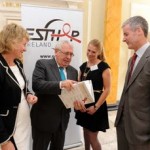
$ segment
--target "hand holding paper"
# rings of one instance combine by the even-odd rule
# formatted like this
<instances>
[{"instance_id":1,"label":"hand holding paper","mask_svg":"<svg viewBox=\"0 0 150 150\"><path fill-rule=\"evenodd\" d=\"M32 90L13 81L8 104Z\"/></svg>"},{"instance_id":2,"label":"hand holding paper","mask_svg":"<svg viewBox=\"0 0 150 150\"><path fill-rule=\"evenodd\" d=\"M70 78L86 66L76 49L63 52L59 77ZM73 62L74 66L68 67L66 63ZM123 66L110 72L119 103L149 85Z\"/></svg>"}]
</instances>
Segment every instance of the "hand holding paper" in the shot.
<instances>
[{"instance_id":1,"label":"hand holding paper","mask_svg":"<svg viewBox=\"0 0 150 150\"><path fill-rule=\"evenodd\" d=\"M74 106L74 101L79 100L84 102L84 104L86 104L94 102L94 99L93 88L91 80L85 80L87 81L78 82L74 84L73 85L73 90L72 88L69 92L67 89L62 89L61 95L59 95L60 98L66 107L67 108L73 108Z\"/></svg>"},{"instance_id":2,"label":"hand holding paper","mask_svg":"<svg viewBox=\"0 0 150 150\"><path fill-rule=\"evenodd\" d=\"M82 100L78 100L74 101L74 109L76 110L80 110L82 112L86 112L86 108L85 105L84 100L80 101Z\"/></svg>"},{"instance_id":3,"label":"hand holding paper","mask_svg":"<svg viewBox=\"0 0 150 150\"><path fill-rule=\"evenodd\" d=\"M71 90L73 88L73 84L77 83L75 82L77 81L69 80L63 80L65 81L61 81L61 88L63 88L67 90Z\"/></svg>"}]
</instances>

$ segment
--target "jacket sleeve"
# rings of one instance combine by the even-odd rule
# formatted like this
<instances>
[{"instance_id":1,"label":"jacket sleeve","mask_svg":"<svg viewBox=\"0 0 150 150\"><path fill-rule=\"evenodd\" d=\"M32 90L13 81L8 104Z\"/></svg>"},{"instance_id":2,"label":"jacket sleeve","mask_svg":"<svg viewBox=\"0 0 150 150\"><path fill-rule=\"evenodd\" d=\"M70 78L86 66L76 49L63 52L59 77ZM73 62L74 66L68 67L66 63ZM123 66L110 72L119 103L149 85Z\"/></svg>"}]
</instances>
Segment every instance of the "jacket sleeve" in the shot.
<instances>
[{"instance_id":1,"label":"jacket sleeve","mask_svg":"<svg viewBox=\"0 0 150 150\"><path fill-rule=\"evenodd\" d=\"M4 121L4 117L6 117L8 115L9 111L8 110L3 108L1 105L1 104L2 103L0 99L0 145L4 143L10 139L10 136L8 132L6 127L5 127L4 123L3 119ZM2 91L2 79L1 81L2 77L0 76L1 77L0 80L0 94Z\"/></svg>"},{"instance_id":2,"label":"jacket sleeve","mask_svg":"<svg viewBox=\"0 0 150 150\"><path fill-rule=\"evenodd\" d=\"M4 143L10 139L10 137L9 132L8 134L6 127L5 129L4 123L2 117L3 114L2 114L0 110L0 145Z\"/></svg>"},{"instance_id":3,"label":"jacket sleeve","mask_svg":"<svg viewBox=\"0 0 150 150\"><path fill-rule=\"evenodd\" d=\"M61 81L57 80L56 79L56 78L50 67L49 68L48 70L47 66L51 65L45 60L38 60L36 63L35 68L33 72L32 81L32 85L33 91L37 94L57 94L57 95L61 93L61 88L60 90L59 83Z\"/></svg>"},{"instance_id":4,"label":"jacket sleeve","mask_svg":"<svg viewBox=\"0 0 150 150\"><path fill-rule=\"evenodd\" d=\"M4 111L1 105L2 105L2 100L1 102L2 98L0 98L0 144L1 144L6 141L7 141L7 140L9 137L9 135L6 128L5 127L3 120L3 116L7 114L8 113ZM0 94L2 91L2 87L3 89L2 84L3 78L2 74L2 70L0 73Z\"/></svg>"}]
</instances>

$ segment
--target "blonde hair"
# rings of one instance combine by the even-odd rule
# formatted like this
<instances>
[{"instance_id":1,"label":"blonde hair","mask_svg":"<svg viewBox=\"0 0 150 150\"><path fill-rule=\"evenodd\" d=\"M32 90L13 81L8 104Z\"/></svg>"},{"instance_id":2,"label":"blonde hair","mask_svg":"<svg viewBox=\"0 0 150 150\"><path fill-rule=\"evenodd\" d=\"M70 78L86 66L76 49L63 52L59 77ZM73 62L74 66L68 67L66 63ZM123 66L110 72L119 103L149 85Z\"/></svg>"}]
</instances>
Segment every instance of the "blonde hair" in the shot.
<instances>
[{"instance_id":1,"label":"blonde hair","mask_svg":"<svg viewBox=\"0 0 150 150\"><path fill-rule=\"evenodd\" d=\"M90 45L90 44L97 48L99 52L99 54L97 58L103 61L107 60L106 59L104 52L104 48L101 42L97 39L94 39L90 41L88 45Z\"/></svg>"},{"instance_id":2,"label":"blonde hair","mask_svg":"<svg viewBox=\"0 0 150 150\"><path fill-rule=\"evenodd\" d=\"M0 53L3 53L7 51L12 51L13 49L14 44L17 42L21 42L23 39L24 38L29 41L29 35L25 29L21 26L14 23L13 23L6 25L0 33Z\"/></svg>"}]
</instances>

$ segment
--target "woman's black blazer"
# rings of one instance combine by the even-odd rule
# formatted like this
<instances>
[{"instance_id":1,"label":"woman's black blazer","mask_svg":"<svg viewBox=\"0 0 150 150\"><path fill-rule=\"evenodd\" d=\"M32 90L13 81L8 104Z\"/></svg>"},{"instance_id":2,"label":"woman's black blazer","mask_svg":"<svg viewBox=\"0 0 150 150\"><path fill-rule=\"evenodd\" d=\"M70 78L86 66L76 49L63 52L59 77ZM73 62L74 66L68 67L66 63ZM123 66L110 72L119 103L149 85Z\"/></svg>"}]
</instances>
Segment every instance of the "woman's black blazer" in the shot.
<instances>
[{"instance_id":1,"label":"woman's black blazer","mask_svg":"<svg viewBox=\"0 0 150 150\"><path fill-rule=\"evenodd\" d=\"M9 140L13 140L13 135L15 127L16 117L17 112L19 103L20 103L21 97L21 90L18 82L16 78L6 62L2 55L0 53L0 144L2 144ZM25 85L24 92L26 96L29 92L30 93L27 88L27 83L23 70L23 66L20 60L15 60L14 62L18 67L22 76L23 76L25 83Z\"/></svg>"}]
</instances>

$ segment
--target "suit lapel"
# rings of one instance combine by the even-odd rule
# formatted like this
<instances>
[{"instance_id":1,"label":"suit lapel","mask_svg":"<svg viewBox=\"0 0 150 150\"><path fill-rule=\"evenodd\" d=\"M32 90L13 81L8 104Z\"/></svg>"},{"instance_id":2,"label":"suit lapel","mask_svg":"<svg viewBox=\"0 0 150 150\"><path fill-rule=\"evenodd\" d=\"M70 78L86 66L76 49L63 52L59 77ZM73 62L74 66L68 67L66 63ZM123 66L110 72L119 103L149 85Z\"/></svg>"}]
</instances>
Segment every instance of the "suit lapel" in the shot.
<instances>
[{"instance_id":1,"label":"suit lapel","mask_svg":"<svg viewBox=\"0 0 150 150\"><path fill-rule=\"evenodd\" d=\"M53 73L56 78L56 80L60 81L61 79L58 67L56 62L54 58L52 60L51 58L50 67L49 69L51 73Z\"/></svg>"},{"instance_id":2,"label":"suit lapel","mask_svg":"<svg viewBox=\"0 0 150 150\"><path fill-rule=\"evenodd\" d=\"M133 73L133 74L130 79L128 83L129 84L125 83L127 84L126 89L127 90L131 84L132 84L136 77L137 77L144 66L148 59L146 58L150 57L150 46L145 52L139 61ZM127 81L127 76L126 78L126 83ZM128 72L129 74L129 70L128 68Z\"/></svg>"},{"instance_id":3,"label":"suit lapel","mask_svg":"<svg viewBox=\"0 0 150 150\"><path fill-rule=\"evenodd\" d=\"M15 76L14 74L8 65L6 61L0 53L0 62L2 66L3 66L6 71L6 74L11 78L13 82L17 84L18 87L20 88L18 81Z\"/></svg>"},{"instance_id":4,"label":"suit lapel","mask_svg":"<svg viewBox=\"0 0 150 150\"><path fill-rule=\"evenodd\" d=\"M67 79L72 79L72 76L69 65L66 69L67 75Z\"/></svg>"}]
</instances>

